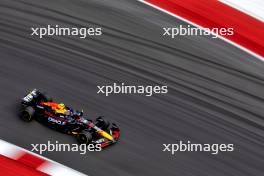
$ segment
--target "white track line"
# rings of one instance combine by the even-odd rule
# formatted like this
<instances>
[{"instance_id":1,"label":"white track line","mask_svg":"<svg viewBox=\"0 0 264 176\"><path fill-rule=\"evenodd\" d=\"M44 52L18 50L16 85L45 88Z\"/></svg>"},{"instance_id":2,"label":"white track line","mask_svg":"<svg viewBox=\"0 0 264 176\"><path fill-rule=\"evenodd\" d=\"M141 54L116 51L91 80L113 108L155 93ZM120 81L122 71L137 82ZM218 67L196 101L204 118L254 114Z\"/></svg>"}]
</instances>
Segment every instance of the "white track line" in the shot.
<instances>
[{"instance_id":1,"label":"white track line","mask_svg":"<svg viewBox=\"0 0 264 176\"><path fill-rule=\"evenodd\" d=\"M37 170L48 174L54 176L88 176L84 174L65 166L61 164L51 160L42 156L26 150L22 148L9 143L0 139L0 155L3 155L9 158L11 158L15 160L19 158L24 154L27 153L40 158L46 161L47 162L45 162L37 168Z\"/></svg>"},{"instance_id":2,"label":"white track line","mask_svg":"<svg viewBox=\"0 0 264 176\"><path fill-rule=\"evenodd\" d=\"M143 0L136 0L138 1L152 7L161 11L172 16L188 23L194 26L199 28L203 28L203 27L184 18L161 8L145 1ZM261 57L263 56L256 54L258 53L253 52L250 50L236 43L221 36L219 36L217 37L231 44L244 51L261 60L262 61L264 61L264 57ZM212 31L211 34L214 34Z\"/></svg>"},{"instance_id":3,"label":"white track line","mask_svg":"<svg viewBox=\"0 0 264 176\"><path fill-rule=\"evenodd\" d=\"M221 2L236 9L261 21L264 22L264 0L218 0Z\"/></svg>"}]
</instances>

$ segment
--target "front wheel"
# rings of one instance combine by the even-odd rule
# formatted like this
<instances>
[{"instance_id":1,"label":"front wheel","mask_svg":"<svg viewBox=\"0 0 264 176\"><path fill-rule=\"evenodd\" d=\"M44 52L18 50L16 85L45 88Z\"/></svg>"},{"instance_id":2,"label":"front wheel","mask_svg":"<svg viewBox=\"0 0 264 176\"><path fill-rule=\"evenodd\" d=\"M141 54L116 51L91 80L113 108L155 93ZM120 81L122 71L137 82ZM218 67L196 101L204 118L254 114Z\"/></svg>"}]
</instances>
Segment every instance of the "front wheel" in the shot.
<instances>
[{"instance_id":1,"label":"front wheel","mask_svg":"<svg viewBox=\"0 0 264 176\"><path fill-rule=\"evenodd\" d=\"M103 130L107 130L110 125L110 122L102 117L101 116L97 118L96 118L95 122L96 126L97 126Z\"/></svg>"},{"instance_id":2,"label":"front wheel","mask_svg":"<svg viewBox=\"0 0 264 176\"><path fill-rule=\"evenodd\" d=\"M77 139L80 144L88 144L92 141L92 137L91 133L87 132L88 131L84 131L82 132L77 135Z\"/></svg>"},{"instance_id":3,"label":"front wheel","mask_svg":"<svg viewBox=\"0 0 264 176\"><path fill-rule=\"evenodd\" d=\"M27 107L23 110L22 110L20 115L21 119L27 122L29 122L33 120L33 118L35 111L30 105L29 107Z\"/></svg>"}]
</instances>

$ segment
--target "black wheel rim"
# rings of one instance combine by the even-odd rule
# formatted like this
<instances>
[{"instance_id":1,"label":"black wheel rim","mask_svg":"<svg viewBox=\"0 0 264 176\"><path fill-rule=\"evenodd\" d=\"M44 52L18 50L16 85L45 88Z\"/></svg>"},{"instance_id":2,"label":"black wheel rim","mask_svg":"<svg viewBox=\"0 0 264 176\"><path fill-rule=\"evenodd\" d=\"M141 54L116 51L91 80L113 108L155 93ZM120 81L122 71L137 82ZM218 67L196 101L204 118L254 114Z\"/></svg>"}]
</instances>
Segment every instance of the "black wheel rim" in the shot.
<instances>
[{"instance_id":1,"label":"black wheel rim","mask_svg":"<svg viewBox=\"0 0 264 176\"><path fill-rule=\"evenodd\" d=\"M82 143L87 143L87 139L85 135L81 134L79 136L79 142Z\"/></svg>"},{"instance_id":2,"label":"black wheel rim","mask_svg":"<svg viewBox=\"0 0 264 176\"><path fill-rule=\"evenodd\" d=\"M29 113L24 111L23 113L22 111L21 118L26 121L30 121L31 119L31 115L30 117Z\"/></svg>"}]
</instances>

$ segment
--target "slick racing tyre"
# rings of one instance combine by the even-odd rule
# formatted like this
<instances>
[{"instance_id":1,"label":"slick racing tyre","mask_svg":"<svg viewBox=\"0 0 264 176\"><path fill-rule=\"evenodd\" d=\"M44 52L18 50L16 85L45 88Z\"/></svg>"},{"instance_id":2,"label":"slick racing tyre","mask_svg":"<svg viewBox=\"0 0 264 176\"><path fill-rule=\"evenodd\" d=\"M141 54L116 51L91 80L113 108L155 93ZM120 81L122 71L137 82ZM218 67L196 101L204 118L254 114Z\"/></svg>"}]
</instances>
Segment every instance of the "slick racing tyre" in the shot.
<instances>
[{"instance_id":1,"label":"slick racing tyre","mask_svg":"<svg viewBox=\"0 0 264 176\"><path fill-rule=\"evenodd\" d=\"M52 102L53 100L52 99L47 93L43 92L44 93L41 93L43 100L47 102Z\"/></svg>"},{"instance_id":2,"label":"slick racing tyre","mask_svg":"<svg viewBox=\"0 0 264 176\"><path fill-rule=\"evenodd\" d=\"M21 119L27 122L29 122L33 120L33 118L35 111L30 105L29 107L27 107L23 110L22 110L20 115Z\"/></svg>"},{"instance_id":3,"label":"slick racing tyre","mask_svg":"<svg viewBox=\"0 0 264 176\"><path fill-rule=\"evenodd\" d=\"M84 131L82 132L77 135L77 139L80 144L88 144L92 141L92 137L91 133L87 132L88 131Z\"/></svg>"},{"instance_id":4,"label":"slick racing tyre","mask_svg":"<svg viewBox=\"0 0 264 176\"><path fill-rule=\"evenodd\" d=\"M110 124L109 121L108 121L105 119L101 117L97 117L99 118L96 118L95 122L96 126L97 126L103 130L107 130Z\"/></svg>"}]
</instances>

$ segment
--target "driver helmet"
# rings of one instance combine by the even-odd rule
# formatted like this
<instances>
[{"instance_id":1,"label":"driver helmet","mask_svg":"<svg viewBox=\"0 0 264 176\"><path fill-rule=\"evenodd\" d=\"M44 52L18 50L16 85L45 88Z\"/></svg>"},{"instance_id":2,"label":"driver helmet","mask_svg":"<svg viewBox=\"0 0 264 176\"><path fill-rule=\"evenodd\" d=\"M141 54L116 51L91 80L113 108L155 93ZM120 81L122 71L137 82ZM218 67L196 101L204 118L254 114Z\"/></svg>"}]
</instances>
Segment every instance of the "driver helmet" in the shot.
<instances>
[{"instance_id":1,"label":"driver helmet","mask_svg":"<svg viewBox=\"0 0 264 176\"><path fill-rule=\"evenodd\" d=\"M65 109L65 104L64 103L60 103L59 105L58 103L58 107L61 109Z\"/></svg>"}]
</instances>

